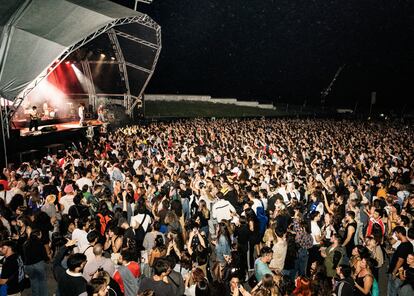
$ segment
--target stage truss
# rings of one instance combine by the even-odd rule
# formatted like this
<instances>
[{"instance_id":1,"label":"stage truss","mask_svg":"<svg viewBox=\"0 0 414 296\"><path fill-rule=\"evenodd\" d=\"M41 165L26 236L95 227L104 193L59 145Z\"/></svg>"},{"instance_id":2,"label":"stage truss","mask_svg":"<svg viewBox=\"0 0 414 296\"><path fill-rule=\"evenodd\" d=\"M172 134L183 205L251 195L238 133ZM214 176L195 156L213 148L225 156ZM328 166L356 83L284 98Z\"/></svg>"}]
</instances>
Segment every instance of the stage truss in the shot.
<instances>
[{"instance_id":1,"label":"stage truss","mask_svg":"<svg viewBox=\"0 0 414 296\"><path fill-rule=\"evenodd\" d=\"M119 65L121 76L125 82L126 93L122 94L124 101L124 106L128 115L132 117L134 108L138 106L142 106L142 97L145 89L154 72L162 47L161 40L161 27L147 15L141 14L142 15L117 19L107 24L82 40L66 49L59 58L47 67L36 79L31 82L15 100L8 107L0 108L0 118L2 125L2 130L5 137L10 138L10 125L12 117L25 99L29 95L31 91L39 85L41 81L49 76L69 55L97 37L102 34L107 33L111 41L116 57L116 61L100 61L103 63L115 63ZM156 49L156 53L151 68L149 69L125 61L122 50L118 41L118 35L137 43ZM156 44L147 41L125 33L115 30L116 26L131 24L136 23L155 30L156 36ZM131 95L129 87L128 75L126 66L132 67L148 74L147 78L142 86L138 96ZM93 83L88 88L88 94L90 102L95 109L97 95L95 91ZM92 79L89 65L82 65L86 75L92 82ZM95 63L92 61L86 61L86 63ZM118 94L107 94L117 96Z\"/></svg>"}]
</instances>

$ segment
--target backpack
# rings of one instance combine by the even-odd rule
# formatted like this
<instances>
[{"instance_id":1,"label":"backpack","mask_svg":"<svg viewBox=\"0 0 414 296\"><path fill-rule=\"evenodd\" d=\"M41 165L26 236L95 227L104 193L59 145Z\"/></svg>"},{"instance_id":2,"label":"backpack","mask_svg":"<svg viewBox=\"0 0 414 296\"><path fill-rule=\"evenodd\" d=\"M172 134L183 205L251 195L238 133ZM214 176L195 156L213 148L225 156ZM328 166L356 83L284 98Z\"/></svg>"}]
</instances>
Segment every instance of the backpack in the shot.
<instances>
[{"instance_id":1,"label":"backpack","mask_svg":"<svg viewBox=\"0 0 414 296\"><path fill-rule=\"evenodd\" d=\"M268 219L268 218L265 213L263 205L263 203L262 202L262 207L257 207L256 212L257 210L257 215L256 215L259 222L259 230L260 236L263 236L267 227Z\"/></svg>"},{"instance_id":2,"label":"backpack","mask_svg":"<svg viewBox=\"0 0 414 296\"><path fill-rule=\"evenodd\" d=\"M149 227L147 227L147 231L146 229L145 231L142 225L148 215L145 212L144 216L137 229L135 229L135 241L137 245L137 250L142 250L142 247L144 239Z\"/></svg>"},{"instance_id":3,"label":"backpack","mask_svg":"<svg viewBox=\"0 0 414 296\"><path fill-rule=\"evenodd\" d=\"M103 237L105 234L106 229L109 222L110 221L113 219L108 215L103 216L103 214L99 213L98 212L97 216L99 220L100 226L100 232Z\"/></svg>"}]
</instances>

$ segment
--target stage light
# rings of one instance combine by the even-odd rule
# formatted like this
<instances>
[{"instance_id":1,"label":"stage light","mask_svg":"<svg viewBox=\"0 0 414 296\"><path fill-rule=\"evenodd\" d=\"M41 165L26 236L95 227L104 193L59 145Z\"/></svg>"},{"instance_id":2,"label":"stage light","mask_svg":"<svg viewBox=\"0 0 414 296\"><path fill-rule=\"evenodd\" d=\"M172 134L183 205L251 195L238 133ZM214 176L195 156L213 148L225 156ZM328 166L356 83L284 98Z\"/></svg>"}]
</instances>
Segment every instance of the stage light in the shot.
<instances>
[{"instance_id":1,"label":"stage light","mask_svg":"<svg viewBox=\"0 0 414 296\"><path fill-rule=\"evenodd\" d=\"M65 63L66 65L70 64L70 61L66 61Z\"/></svg>"},{"instance_id":2,"label":"stage light","mask_svg":"<svg viewBox=\"0 0 414 296\"><path fill-rule=\"evenodd\" d=\"M115 60L115 57L111 57L111 60Z\"/></svg>"},{"instance_id":3,"label":"stage light","mask_svg":"<svg viewBox=\"0 0 414 296\"><path fill-rule=\"evenodd\" d=\"M101 58L105 58L107 56L103 53L100 54Z\"/></svg>"}]
</instances>

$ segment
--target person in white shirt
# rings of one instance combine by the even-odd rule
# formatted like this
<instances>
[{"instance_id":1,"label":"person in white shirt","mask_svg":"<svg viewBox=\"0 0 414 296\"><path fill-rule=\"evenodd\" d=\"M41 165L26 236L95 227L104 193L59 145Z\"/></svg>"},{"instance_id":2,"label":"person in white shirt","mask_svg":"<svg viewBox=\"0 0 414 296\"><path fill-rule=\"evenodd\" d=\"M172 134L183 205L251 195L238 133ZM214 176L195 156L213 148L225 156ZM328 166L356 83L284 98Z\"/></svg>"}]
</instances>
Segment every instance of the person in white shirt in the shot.
<instances>
[{"instance_id":1,"label":"person in white shirt","mask_svg":"<svg viewBox=\"0 0 414 296\"><path fill-rule=\"evenodd\" d=\"M66 185L64 189L64 193L66 193L66 195L62 196L59 201L60 205L63 207L62 212L62 214L68 214L69 209L73 204L74 206L73 198L75 197L75 193L72 185L70 184L68 185Z\"/></svg>"},{"instance_id":2,"label":"person in white shirt","mask_svg":"<svg viewBox=\"0 0 414 296\"><path fill-rule=\"evenodd\" d=\"M264 209L264 206L261 201L256 194L250 191L248 194L247 194L250 201L254 203L252 205L251 207L257 216L257 208L259 207L263 207Z\"/></svg>"},{"instance_id":3,"label":"person in white shirt","mask_svg":"<svg viewBox=\"0 0 414 296\"><path fill-rule=\"evenodd\" d=\"M322 242L321 230L318 224L321 218L321 213L317 211L313 211L310 216L311 222L311 233L313 240L313 247L309 249L308 270L308 272L310 272L310 268L312 265L312 263L319 260L321 255L320 256L319 249L321 240Z\"/></svg>"},{"instance_id":4,"label":"person in white shirt","mask_svg":"<svg viewBox=\"0 0 414 296\"><path fill-rule=\"evenodd\" d=\"M89 229L90 224L88 219L83 219L85 220L78 220L77 223L77 227L72 233L72 240L76 240L76 247L74 248L74 252L76 253L80 253L80 250L84 250L89 244L88 239L87 241L87 236Z\"/></svg>"},{"instance_id":5,"label":"person in white shirt","mask_svg":"<svg viewBox=\"0 0 414 296\"><path fill-rule=\"evenodd\" d=\"M79 121L79 125L82 126L83 126L84 120L84 111L85 107L84 103L80 103L78 110L78 114L80 119Z\"/></svg>"},{"instance_id":6,"label":"person in white shirt","mask_svg":"<svg viewBox=\"0 0 414 296\"><path fill-rule=\"evenodd\" d=\"M79 250L79 252L85 254L88 262L93 259L95 258L95 256L93 252L93 248L97 243L100 236L99 232L95 230L91 230L87 235L87 239L88 243L87 245L83 245Z\"/></svg>"},{"instance_id":7,"label":"person in white shirt","mask_svg":"<svg viewBox=\"0 0 414 296\"><path fill-rule=\"evenodd\" d=\"M276 242L273 246L272 251L273 249L273 254L271 262L269 263L269 267L274 270L281 272L284 268L284 264L287 252L287 247L288 247L286 239L286 235L280 228L276 228L275 230L276 238Z\"/></svg>"},{"instance_id":8,"label":"person in white shirt","mask_svg":"<svg viewBox=\"0 0 414 296\"><path fill-rule=\"evenodd\" d=\"M216 196L220 199L213 205L212 210L212 218L218 220L216 221L221 222L223 220L231 220L234 213L235 215L236 211L229 201L225 200L223 195L220 191Z\"/></svg>"},{"instance_id":9,"label":"person in white shirt","mask_svg":"<svg viewBox=\"0 0 414 296\"><path fill-rule=\"evenodd\" d=\"M144 208L139 208L138 211L137 215L131 216L131 220L130 224L133 229L137 229L141 224L142 226L144 231L146 232L148 228L152 221L150 216L146 213Z\"/></svg>"},{"instance_id":10,"label":"person in white shirt","mask_svg":"<svg viewBox=\"0 0 414 296\"><path fill-rule=\"evenodd\" d=\"M91 187L92 189L92 180L88 177L89 173L85 171L82 172L82 177L80 178L76 181L76 185L80 188L83 188L84 185L88 185L90 189Z\"/></svg>"}]
</instances>

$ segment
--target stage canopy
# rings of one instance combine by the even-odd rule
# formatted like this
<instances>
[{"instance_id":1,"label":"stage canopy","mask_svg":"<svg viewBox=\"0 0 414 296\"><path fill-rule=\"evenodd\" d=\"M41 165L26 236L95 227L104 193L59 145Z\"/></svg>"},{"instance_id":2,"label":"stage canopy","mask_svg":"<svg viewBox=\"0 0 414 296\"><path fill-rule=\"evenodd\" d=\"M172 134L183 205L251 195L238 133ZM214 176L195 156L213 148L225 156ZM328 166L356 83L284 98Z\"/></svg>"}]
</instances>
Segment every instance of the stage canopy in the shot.
<instances>
[{"instance_id":1,"label":"stage canopy","mask_svg":"<svg viewBox=\"0 0 414 296\"><path fill-rule=\"evenodd\" d=\"M116 62L126 81L126 95L131 108L135 104L134 99L140 97L154 70L161 47L161 27L146 15L105 0L0 0L0 28L1 32L0 55L0 96L13 102L13 106L17 108L30 91L53 69L73 52L104 33L108 34L116 54Z\"/></svg>"}]
</instances>

